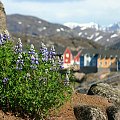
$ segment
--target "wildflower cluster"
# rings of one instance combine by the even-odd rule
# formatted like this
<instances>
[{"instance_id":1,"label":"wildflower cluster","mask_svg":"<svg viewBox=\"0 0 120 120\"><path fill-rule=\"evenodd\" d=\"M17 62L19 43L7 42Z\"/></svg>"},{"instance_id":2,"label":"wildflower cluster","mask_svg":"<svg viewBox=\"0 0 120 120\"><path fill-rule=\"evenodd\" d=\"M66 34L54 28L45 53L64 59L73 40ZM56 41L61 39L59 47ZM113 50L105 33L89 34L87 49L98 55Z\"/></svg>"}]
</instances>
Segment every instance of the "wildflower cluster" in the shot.
<instances>
[{"instance_id":1,"label":"wildflower cluster","mask_svg":"<svg viewBox=\"0 0 120 120\"><path fill-rule=\"evenodd\" d=\"M18 41L15 47L15 52L18 53L22 53L22 43L20 38L18 38Z\"/></svg>"},{"instance_id":2,"label":"wildflower cluster","mask_svg":"<svg viewBox=\"0 0 120 120\"><path fill-rule=\"evenodd\" d=\"M42 54L42 60L43 62L47 62L48 60L48 52L47 48L43 42L41 43L41 47L40 51Z\"/></svg>"},{"instance_id":3,"label":"wildflower cluster","mask_svg":"<svg viewBox=\"0 0 120 120\"><path fill-rule=\"evenodd\" d=\"M30 49L28 53L30 56L31 66L29 66L33 69L36 69L38 64L39 64L38 59L38 55L35 51L34 46L35 45L31 44Z\"/></svg>"},{"instance_id":4,"label":"wildflower cluster","mask_svg":"<svg viewBox=\"0 0 120 120\"><path fill-rule=\"evenodd\" d=\"M62 65L62 61L58 58L57 57L54 46L52 46L50 51L48 53L48 49L43 42L40 51L40 53L37 53L34 47L34 45L31 45L29 49L23 52L21 40L19 38L15 48L13 45L7 38L6 40L6 44L0 46L0 80L0 104L4 106L6 110L7 109L11 109L17 112L20 111L20 112L24 111L29 115L34 117L39 115L40 119L44 119L40 117L44 117L47 114L49 109L51 108L60 106L68 97L70 93L71 89L67 83L67 87L64 86L63 82L63 78L59 77L62 76L60 72L59 71L60 66ZM68 96L64 96L66 95L63 93L68 93Z\"/></svg>"},{"instance_id":5,"label":"wildflower cluster","mask_svg":"<svg viewBox=\"0 0 120 120\"><path fill-rule=\"evenodd\" d=\"M6 29L4 32L0 34L0 45L5 44L6 41L10 39L9 34L9 33Z\"/></svg>"}]
</instances>

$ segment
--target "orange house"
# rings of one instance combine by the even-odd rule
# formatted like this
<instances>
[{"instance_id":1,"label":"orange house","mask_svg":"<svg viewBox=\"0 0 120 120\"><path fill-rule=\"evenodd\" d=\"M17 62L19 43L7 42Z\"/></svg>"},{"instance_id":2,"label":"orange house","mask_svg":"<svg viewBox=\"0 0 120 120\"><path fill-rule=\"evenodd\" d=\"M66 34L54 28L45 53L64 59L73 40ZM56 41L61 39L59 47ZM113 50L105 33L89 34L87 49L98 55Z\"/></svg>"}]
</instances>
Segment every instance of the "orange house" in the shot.
<instances>
[{"instance_id":1,"label":"orange house","mask_svg":"<svg viewBox=\"0 0 120 120\"><path fill-rule=\"evenodd\" d=\"M98 68L109 68L114 64L115 65L117 61L117 59L115 58L98 58Z\"/></svg>"},{"instance_id":2,"label":"orange house","mask_svg":"<svg viewBox=\"0 0 120 120\"><path fill-rule=\"evenodd\" d=\"M120 52L116 50L100 50L99 52L98 63L97 67L99 68L108 69L117 69L118 66L117 66L120 56Z\"/></svg>"}]
</instances>

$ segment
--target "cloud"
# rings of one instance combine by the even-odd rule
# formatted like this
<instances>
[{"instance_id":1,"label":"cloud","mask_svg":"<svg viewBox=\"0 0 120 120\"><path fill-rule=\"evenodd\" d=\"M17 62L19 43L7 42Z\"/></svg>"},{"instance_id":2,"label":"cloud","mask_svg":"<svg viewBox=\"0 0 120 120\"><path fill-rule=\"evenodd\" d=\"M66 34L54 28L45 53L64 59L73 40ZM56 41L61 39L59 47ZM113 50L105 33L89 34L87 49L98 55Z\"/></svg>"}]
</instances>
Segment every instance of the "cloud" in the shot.
<instances>
[{"instance_id":1,"label":"cloud","mask_svg":"<svg viewBox=\"0 0 120 120\"><path fill-rule=\"evenodd\" d=\"M31 2L45 2L43 3L50 2L48 3L53 2L59 3L62 2L70 2L81 1L85 1L83 0L13 0L11 1L18 2L26 2L24 1Z\"/></svg>"},{"instance_id":2,"label":"cloud","mask_svg":"<svg viewBox=\"0 0 120 120\"><path fill-rule=\"evenodd\" d=\"M6 7L7 14L18 13L23 14L36 16L49 21L52 22L62 23L67 22L77 22L81 23L90 22L96 22L102 24L109 24L119 20L120 10L119 12L120 5L120 1L118 0L18 0L3 0L4 5L5 3L5 9ZM21 1L23 2L20 2Z\"/></svg>"}]
</instances>

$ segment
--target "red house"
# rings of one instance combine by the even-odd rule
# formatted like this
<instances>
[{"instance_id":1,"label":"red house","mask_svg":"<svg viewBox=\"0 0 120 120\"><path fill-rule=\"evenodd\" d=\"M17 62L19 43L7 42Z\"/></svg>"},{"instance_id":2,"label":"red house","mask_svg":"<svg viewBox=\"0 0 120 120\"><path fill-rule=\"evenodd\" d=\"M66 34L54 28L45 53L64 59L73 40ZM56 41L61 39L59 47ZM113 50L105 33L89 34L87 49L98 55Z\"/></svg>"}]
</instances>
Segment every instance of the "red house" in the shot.
<instances>
[{"instance_id":1,"label":"red house","mask_svg":"<svg viewBox=\"0 0 120 120\"><path fill-rule=\"evenodd\" d=\"M82 52L78 52L78 53L74 58L74 64L80 64L80 53Z\"/></svg>"},{"instance_id":2,"label":"red house","mask_svg":"<svg viewBox=\"0 0 120 120\"><path fill-rule=\"evenodd\" d=\"M66 68L73 64L73 57L70 49L68 48L67 47L63 55L63 60L64 66L63 64L64 68Z\"/></svg>"}]
</instances>

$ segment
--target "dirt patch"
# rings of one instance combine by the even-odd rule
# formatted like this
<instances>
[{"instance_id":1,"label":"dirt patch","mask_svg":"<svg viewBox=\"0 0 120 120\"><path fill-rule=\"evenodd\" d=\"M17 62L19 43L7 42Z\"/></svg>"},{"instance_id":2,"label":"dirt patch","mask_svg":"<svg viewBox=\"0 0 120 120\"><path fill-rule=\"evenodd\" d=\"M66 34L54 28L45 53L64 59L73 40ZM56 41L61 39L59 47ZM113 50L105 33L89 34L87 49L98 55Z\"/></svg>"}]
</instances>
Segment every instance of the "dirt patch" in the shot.
<instances>
[{"instance_id":1,"label":"dirt patch","mask_svg":"<svg viewBox=\"0 0 120 120\"><path fill-rule=\"evenodd\" d=\"M76 93L75 92L72 96L70 101L66 102L66 104L65 104L62 106L61 106L59 110L53 111L51 113L49 118L45 120L76 120L76 118L75 118L73 110L74 106L81 105L92 105L98 107L106 114L106 109L107 107L112 105L112 103L109 103L108 100L98 96L92 96L84 94Z\"/></svg>"},{"instance_id":2,"label":"dirt patch","mask_svg":"<svg viewBox=\"0 0 120 120\"><path fill-rule=\"evenodd\" d=\"M1 109L0 112L0 120L26 120L21 118L15 116L11 113L4 113Z\"/></svg>"}]
</instances>

